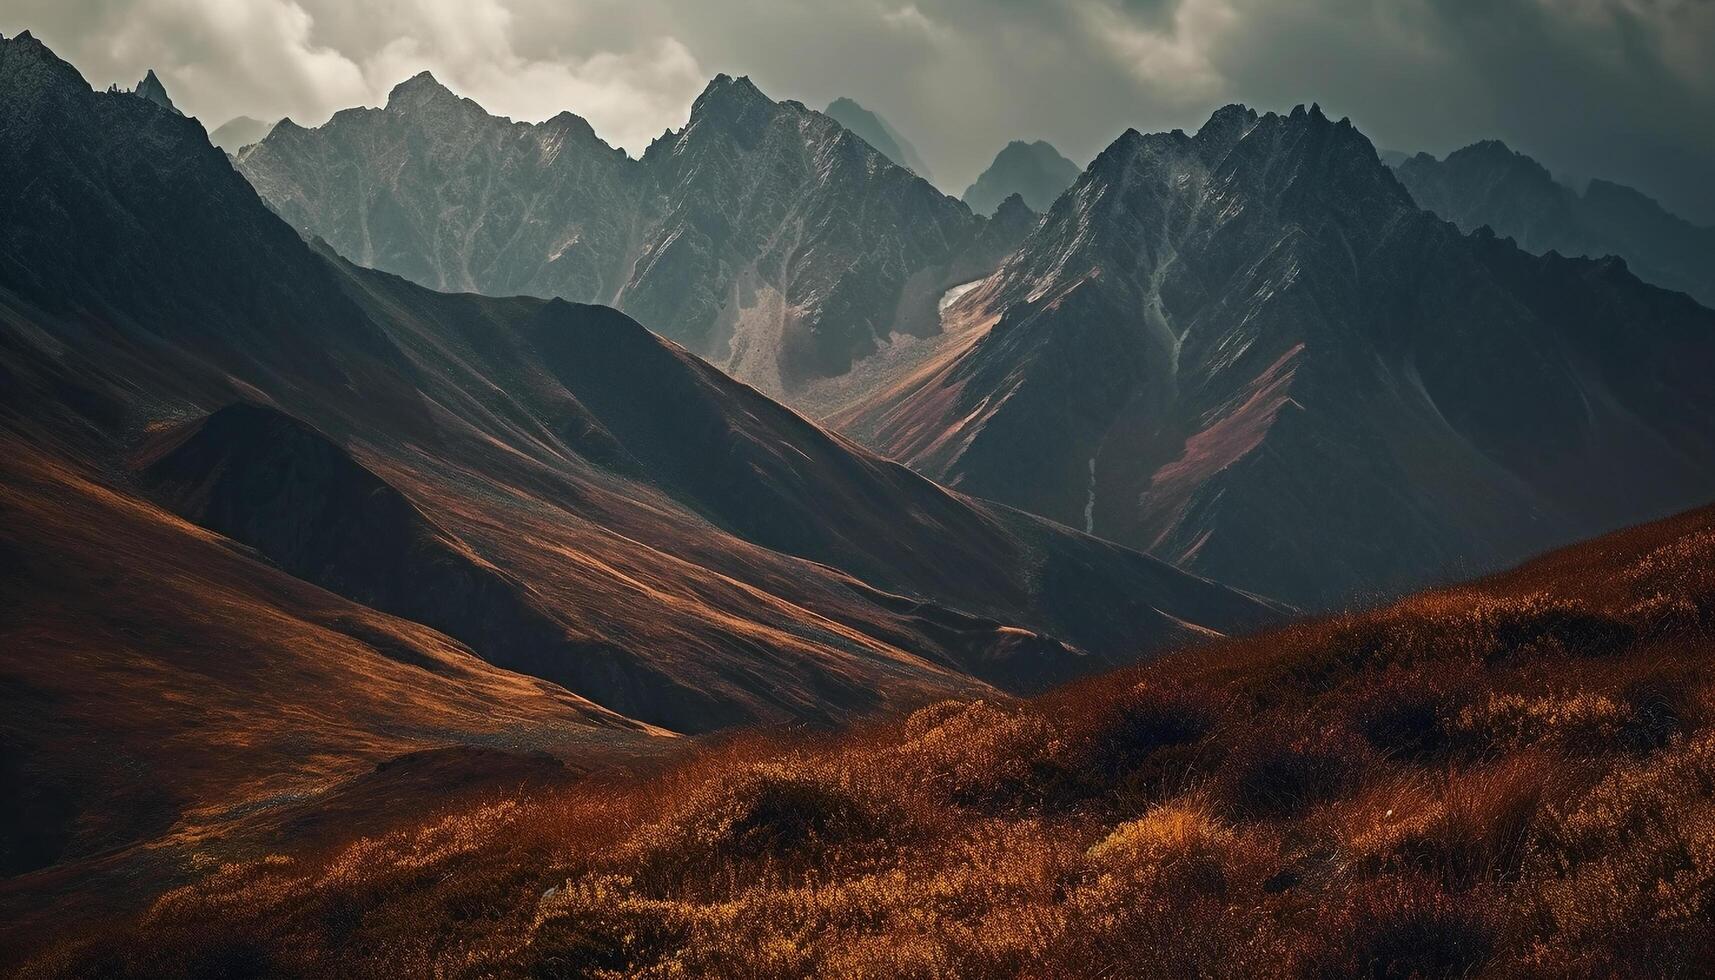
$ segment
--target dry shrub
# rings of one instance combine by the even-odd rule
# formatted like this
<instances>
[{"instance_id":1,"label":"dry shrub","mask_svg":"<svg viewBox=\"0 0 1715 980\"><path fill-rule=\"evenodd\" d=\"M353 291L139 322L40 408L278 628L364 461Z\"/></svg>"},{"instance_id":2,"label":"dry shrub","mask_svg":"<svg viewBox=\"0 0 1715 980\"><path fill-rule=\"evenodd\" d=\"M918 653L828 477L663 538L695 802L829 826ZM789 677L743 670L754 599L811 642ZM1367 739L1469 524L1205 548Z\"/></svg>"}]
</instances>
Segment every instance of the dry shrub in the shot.
<instances>
[{"instance_id":1,"label":"dry shrub","mask_svg":"<svg viewBox=\"0 0 1715 980\"><path fill-rule=\"evenodd\" d=\"M1362 883L1340 904L1329 903L1320 910L1317 930L1306 936L1291 974L1308 978L1398 980L1472 977L1492 958L1498 932L1482 904L1446 894L1431 883L1413 878L1384 878Z\"/></svg>"},{"instance_id":2,"label":"dry shrub","mask_svg":"<svg viewBox=\"0 0 1715 980\"><path fill-rule=\"evenodd\" d=\"M1070 791L1067 787L1079 778L1066 757L1067 746L1061 732L1036 709L1028 706L1001 706L983 699L959 706L944 702L913 713L905 725L906 739L889 756L895 776L908 779L949 803L989 813L1015 812L1040 808L1043 804Z\"/></svg>"},{"instance_id":3,"label":"dry shrub","mask_svg":"<svg viewBox=\"0 0 1715 980\"><path fill-rule=\"evenodd\" d=\"M1595 755L1619 748L1621 734L1633 720L1628 707L1600 694L1580 692L1566 695L1546 694L1535 696L1510 693L1490 693L1487 697L1460 710L1452 725L1454 738L1479 750L1514 751L1535 746L1553 746L1574 755Z\"/></svg>"},{"instance_id":4,"label":"dry shrub","mask_svg":"<svg viewBox=\"0 0 1715 980\"><path fill-rule=\"evenodd\" d=\"M1113 783L1135 776L1158 750L1199 741L1211 732L1222 711L1211 691L1178 683L1144 680L1128 688L1104 710L1086 712L1088 724L1073 735L1080 742L1082 770L1109 789Z\"/></svg>"},{"instance_id":5,"label":"dry shrub","mask_svg":"<svg viewBox=\"0 0 1715 980\"><path fill-rule=\"evenodd\" d=\"M1079 964L1093 975L1214 976L1254 976L1260 965L1278 959L1279 938L1265 914L1264 883L1279 860L1277 847L1257 830L1233 827L1214 817L1205 798L1193 796L1156 806L1140 818L1119 825L1088 850L1083 880L1070 897L1071 926L1053 957L1060 964Z\"/></svg>"},{"instance_id":6,"label":"dry shrub","mask_svg":"<svg viewBox=\"0 0 1715 980\"><path fill-rule=\"evenodd\" d=\"M652 892L677 893L689 888L702 892L727 893L762 873L798 873L842 863L872 860L888 850L909 844L919 836L910 812L887 792L855 780L851 771L792 758L742 767L709 782L663 821L644 828L620 857Z\"/></svg>"},{"instance_id":7,"label":"dry shrub","mask_svg":"<svg viewBox=\"0 0 1715 980\"><path fill-rule=\"evenodd\" d=\"M1470 772L1453 772L1434 780L1420 777L1375 793L1359 803L1343 831L1347 849L1357 863L1370 872L1417 872L1454 891L1514 880L1521 870L1541 809L1553 791L1550 782L1554 768L1546 758L1533 756L1512 759L1497 765Z\"/></svg>"},{"instance_id":8,"label":"dry shrub","mask_svg":"<svg viewBox=\"0 0 1715 980\"><path fill-rule=\"evenodd\" d=\"M1273 855L1251 835L1243 834L1213 817L1205 800L1191 798L1151 808L1143 817L1120 825L1088 851L1089 864L1095 876L1094 891L1119 895L1140 889L1160 895L1221 897L1240 885L1259 886L1270 872Z\"/></svg>"},{"instance_id":9,"label":"dry shrub","mask_svg":"<svg viewBox=\"0 0 1715 980\"><path fill-rule=\"evenodd\" d=\"M1328 800L1353 788L1376 763L1375 752L1369 745L1343 728L1328 726L1297 736L1261 724L1229 755L1221 781L1227 800L1245 816L1268 819L1284 819L1298 815L1305 807Z\"/></svg>"},{"instance_id":10,"label":"dry shrub","mask_svg":"<svg viewBox=\"0 0 1715 980\"><path fill-rule=\"evenodd\" d=\"M1545 822L1544 842L1531 865L1538 911L1551 923L1558 946L1633 955L1655 965L1665 974L1693 975L1715 961L1715 806L1715 737L1705 736L1621 765L1572 804L1556 808Z\"/></svg>"},{"instance_id":11,"label":"dry shrub","mask_svg":"<svg viewBox=\"0 0 1715 980\"><path fill-rule=\"evenodd\" d=\"M1624 651L1637 637L1637 630L1627 622L1586 608L1577 602L1540 597L1510 605L1503 609L1493 622L1494 647L1487 659L1491 661L1521 657L1605 657Z\"/></svg>"},{"instance_id":12,"label":"dry shrub","mask_svg":"<svg viewBox=\"0 0 1715 980\"><path fill-rule=\"evenodd\" d=\"M1443 756L1452 743L1447 719L1457 712L1467 695L1465 689L1468 683L1458 670L1419 668L1409 670L1396 668L1384 671L1370 681L1358 683L1349 695L1353 725L1376 749L1387 757L1423 762Z\"/></svg>"}]
</instances>

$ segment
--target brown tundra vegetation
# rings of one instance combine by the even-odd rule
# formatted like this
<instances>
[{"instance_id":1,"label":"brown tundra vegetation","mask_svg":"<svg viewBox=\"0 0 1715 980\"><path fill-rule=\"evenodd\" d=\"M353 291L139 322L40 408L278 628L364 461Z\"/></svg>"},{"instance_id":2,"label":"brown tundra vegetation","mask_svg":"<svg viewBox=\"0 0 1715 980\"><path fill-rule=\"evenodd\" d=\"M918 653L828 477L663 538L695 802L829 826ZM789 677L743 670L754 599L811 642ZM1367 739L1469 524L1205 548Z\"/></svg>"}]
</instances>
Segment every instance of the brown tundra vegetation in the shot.
<instances>
[{"instance_id":1,"label":"brown tundra vegetation","mask_svg":"<svg viewBox=\"0 0 1715 980\"><path fill-rule=\"evenodd\" d=\"M399 816L395 827L366 836L209 867L135 918L80 931L28 964L27 975L203 975L603 977L1661 977L1706 975L1715 961L1715 705L1709 662L1715 631L1715 510L1704 510L1567 549L1492 579L1418 595L1379 611L1322 619L1169 657L1026 701L942 702L838 736L742 736L645 773L599 776Z\"/></svg>"}]
</instances>

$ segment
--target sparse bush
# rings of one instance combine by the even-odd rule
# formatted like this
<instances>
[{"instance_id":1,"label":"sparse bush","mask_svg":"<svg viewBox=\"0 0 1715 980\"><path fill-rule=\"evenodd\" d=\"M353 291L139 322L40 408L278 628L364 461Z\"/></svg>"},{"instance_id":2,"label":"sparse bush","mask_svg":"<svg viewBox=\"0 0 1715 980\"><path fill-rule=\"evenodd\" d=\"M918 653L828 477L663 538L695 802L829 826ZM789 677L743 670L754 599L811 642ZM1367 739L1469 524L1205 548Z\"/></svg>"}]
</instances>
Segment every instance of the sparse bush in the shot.
<instances>
[{"instance_id":1,"label":"sparse bush","mask_svg":"<svg viewBox=\"0 0 1715 980\"><path fill-rule=\"evenodd\" d=\"M888 849L911 843L918 835L908 812L897 800L859 785L839 770L813 765L799 758L745 767L702 789L661 822L642 829L624 856L636 869L640 882L662 892L677 893L687 888L724 893L742 887L746 880L761 873L800 873L846 861L867 860Z\"/></svg>"},{"instance_id":2,"label":"sparse bush","mask_svg":"<svg viewBox=\"0 0 1715 980\"><path fill-rule=\"evenodd\" d=\"M1618 736L1631 719L1629 709L1603 695L1587 693L1533 696L1491 693L1483 700L1462 708L1453 723L1455 738L1479 748L1513 751L1532 746L1553 745L1570 753L1590 755L1613 750L1619 746Z\"/></svg>"},{"instance_id":3,"label":"sparse bush","mask_svg":"<svg viewBox=\"0 0 1715 980\"><path fill-rule=\"evenodd\" d=\"M1294 738L1264 729L1234 749L1228 763L1225 781L1229 798L1242 814L1262 818L1290 818L1307 806L1321 802L1350 789L1374 760L1374 752L1361 740L1342 729L1324 728Z\"/></svg>"},{"instance_id":4,"label":"sparse bush","mask_svg":"<svg viewBox=\"0 0 1715 980\"><path fill-rule=\"evenodd\" d=\"M1379 752L1391 758L1423 761L1442 756L1452 743L1447 721L1457 710L1461 695L1445 670L1410 670L1392 669L1382 673L1373 681L1362 685L1351 695L1354 726Z\"/></svg>"},{"instance_id":5,"label":"sparse bush","mask_svg":"<svg viewBox=\"0 0 1715 980\"><path fill-rule=\"evenodd\" d=\"M1492 957L1497 936L1496 926L1477 903L1445 894L1429 884L1410 878L1393 878L1366 883L1340 905L1326 910L1316 934L1306 945L1293 972L1306 978L1396 980L1431 980L1468 977L1477 973Z\"/></svg>"},{"instance_id":6,"label":"sparse bush","mask_svg":"<svg viewBox=\"0 0 1715 980\"><path fill-rule=\"evenodd\" d=\"M1521 869L1538 815L1544 802L1552 769L1542 757L1524 757L1484 769L1446 775L1430 786L1420 779L1380 794L1357 815L1356 825L1346 829L1347 847L1357 860L1376 871L1408 871L1422 873L1452 892L1514 879Z\"/></svg>"}]
</instances>

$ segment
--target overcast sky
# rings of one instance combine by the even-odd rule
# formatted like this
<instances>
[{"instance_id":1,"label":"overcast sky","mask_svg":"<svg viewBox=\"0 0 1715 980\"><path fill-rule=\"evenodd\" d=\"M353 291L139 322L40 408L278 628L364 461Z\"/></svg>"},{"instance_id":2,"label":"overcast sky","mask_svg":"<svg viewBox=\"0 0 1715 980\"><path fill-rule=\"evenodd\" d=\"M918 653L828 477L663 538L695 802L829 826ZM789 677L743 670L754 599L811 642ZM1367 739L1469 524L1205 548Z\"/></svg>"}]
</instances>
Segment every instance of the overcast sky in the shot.
<instances>
[{"instance_id":1,"label":"overcast sky","mask_svg":"<svg viewBox=\"0 0 1715 980\"><path fill-rule=\"evenodd\" d=\"M844 94L879 112L918 146L942 188L957 195L1009 139L1047 139L1082 164L1125 129L1195 128L1218 105L1239 100L1267 110L1318 100L1332 116L1349 115L1380 147L1441 153L1479 138L1499 137L1560 171L1630 182L1705 223L1715 217L1715 0L736 0L6 0L0 7L0 33L30 29L97 84L132 83L153 66L179 105L212 128L237 113L317 124L341 106L381 103L392 85L423 68L497 113L535 121L566 108L586 117L605 138L636 153L662 130L682 124L692 98L716 71L750 75L773 98L797 98L817 108Z\"/></svg>"}]
</instances>

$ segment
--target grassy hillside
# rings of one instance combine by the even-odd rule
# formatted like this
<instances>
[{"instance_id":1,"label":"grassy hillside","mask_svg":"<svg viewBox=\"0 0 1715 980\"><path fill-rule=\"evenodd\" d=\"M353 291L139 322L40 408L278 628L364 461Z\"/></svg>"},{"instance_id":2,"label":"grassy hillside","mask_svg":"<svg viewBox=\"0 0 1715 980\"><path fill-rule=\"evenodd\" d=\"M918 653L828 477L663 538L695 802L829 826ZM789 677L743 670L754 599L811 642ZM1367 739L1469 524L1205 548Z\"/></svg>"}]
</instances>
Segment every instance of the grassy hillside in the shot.
<instances>
[{"instance_id":1,"label":"grassy hillside","mask_svg":"<svg viewBox=\"0 0 1715 980\"><path fill-rule=\"evenodd\" d=\"M1715 695L1708 662L1715 634L1715 508L1609 536L1488 580L1416 596L1374 613L1309 622L1113 674L1027 702L934 703L905 718L820 741L760 737L723 743L654 774L593 778L544 790L499 795L363 839L211 868L200 882L163 896L141 920L87 933L38 960L39 973L150 974L270 971L324 975L679 976L1698 976L1715 959Z\"/></svg>"}]
</instances>

